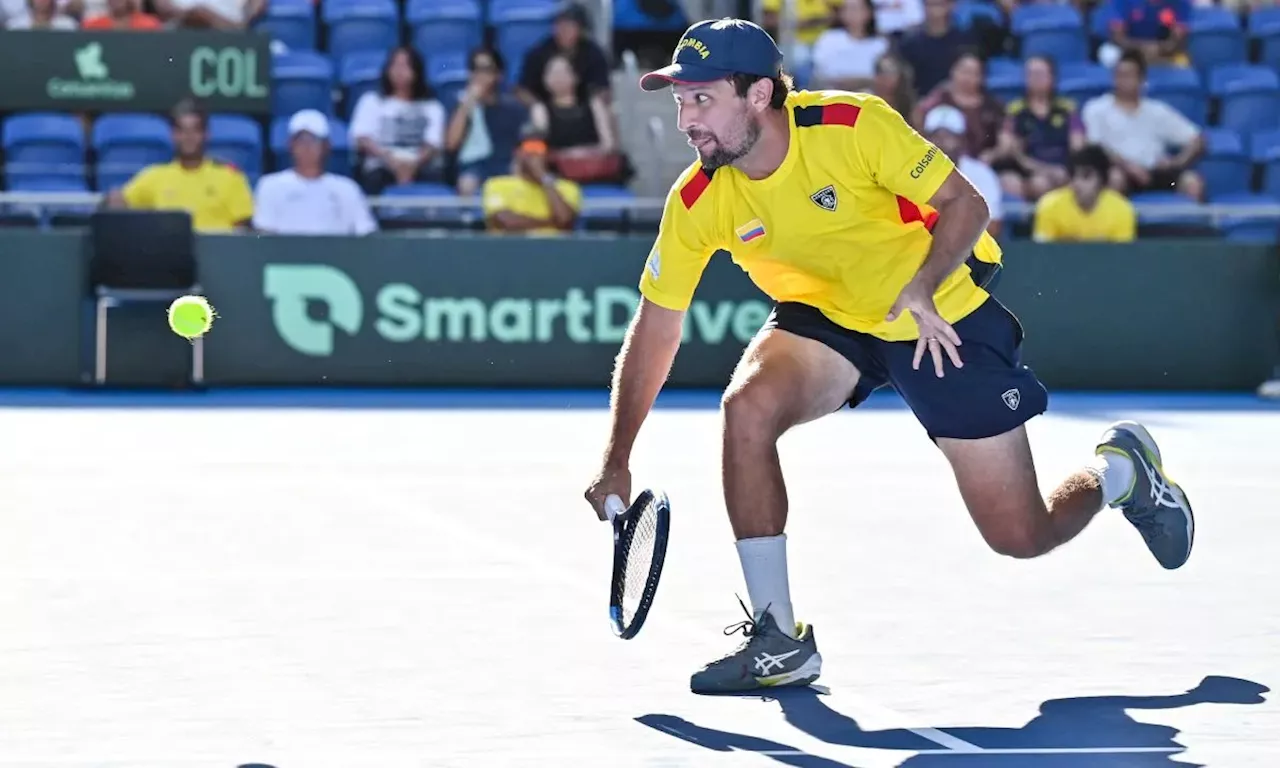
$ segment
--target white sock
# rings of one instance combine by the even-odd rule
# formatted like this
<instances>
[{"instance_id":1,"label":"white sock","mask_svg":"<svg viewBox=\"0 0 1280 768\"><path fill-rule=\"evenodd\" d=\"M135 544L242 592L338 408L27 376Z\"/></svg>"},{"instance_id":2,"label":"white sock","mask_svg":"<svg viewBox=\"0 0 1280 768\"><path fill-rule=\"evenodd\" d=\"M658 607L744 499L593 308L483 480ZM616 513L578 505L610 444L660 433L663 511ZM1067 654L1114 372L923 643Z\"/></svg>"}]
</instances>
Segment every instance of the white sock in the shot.
<instances>
[{"instance_id":1,"label":"white sock","mask_svg":"<svg viewBox=\"0 0 1280 768\"><path fill-rule=\"evenodd\" d=\"M786 555L786 534L737 540L736 544L753 613L758 617L766 610L773 617L781 631L792 637L796 636L796 626L789 590L789 580Z\"/></svg>"},{"instance_id":2,"label":"white sock","mask_svg":"<svg viewBox=\"0 0 1280 768\"><path fill-rule=\"evenodd\" d=\"M1117 500L1128 493L1135 480L1135 469L1131 460L1127 457L1111 451L1102 451L1087 468L1099 478L1104 503L1110 506Z\"/></svg>"}]
</instances>

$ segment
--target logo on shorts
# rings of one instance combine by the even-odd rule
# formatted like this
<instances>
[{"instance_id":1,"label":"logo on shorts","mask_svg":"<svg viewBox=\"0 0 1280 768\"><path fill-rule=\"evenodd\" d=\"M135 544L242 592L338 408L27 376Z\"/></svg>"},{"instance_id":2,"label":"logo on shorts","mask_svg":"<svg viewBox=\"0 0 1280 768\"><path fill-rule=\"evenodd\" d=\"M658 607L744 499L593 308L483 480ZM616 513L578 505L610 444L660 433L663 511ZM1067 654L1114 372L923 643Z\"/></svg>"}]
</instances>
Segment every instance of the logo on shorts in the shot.
<instances>
[{"instance_id":1,"label":"logo on shorts","mask_svg":"<svg viewBox=\"0 0 1280 768\"><path fill-rule=\"evenodd\" d=\"M836 191L832 185L828 185L809 197L818 206L828 211L835 211L838 203Z\"/></svg>"},{"instance_id":2,"label":"logo on shorts","mask_svg":"<svg viewBox=\"0 0 1280 768\"><path fill-rule=\"evenodd\" d=\"M1001 395L1002 401L1008 406L1010 410L1017 410L1020 404L1020 389L1014 388L1006 391Z\"/></svg>"}]
</instances>

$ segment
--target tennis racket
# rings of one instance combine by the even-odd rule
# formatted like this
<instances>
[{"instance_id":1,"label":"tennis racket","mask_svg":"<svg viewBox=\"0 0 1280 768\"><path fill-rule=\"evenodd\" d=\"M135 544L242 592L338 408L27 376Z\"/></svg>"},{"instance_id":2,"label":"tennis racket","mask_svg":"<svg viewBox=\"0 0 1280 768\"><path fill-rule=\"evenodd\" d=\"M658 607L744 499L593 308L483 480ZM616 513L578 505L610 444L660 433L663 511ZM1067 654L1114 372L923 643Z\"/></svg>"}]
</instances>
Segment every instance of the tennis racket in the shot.
<instances>
[{"instance_id":1,"label":"tennis racket","mask_svg":"<svg viewBox=\"0 0 1280 768\"><path fill-rule=\"evenodd\" d=\"M605 499L605 512L612 524L614 548L609 608L609 614L614 633L622 639L631 639L638 634L651 608L663 568L668 541L670 514L669 502L665 494L645 489L628 508L619 496L611 495Z\"/></svg>"}]
</instances>

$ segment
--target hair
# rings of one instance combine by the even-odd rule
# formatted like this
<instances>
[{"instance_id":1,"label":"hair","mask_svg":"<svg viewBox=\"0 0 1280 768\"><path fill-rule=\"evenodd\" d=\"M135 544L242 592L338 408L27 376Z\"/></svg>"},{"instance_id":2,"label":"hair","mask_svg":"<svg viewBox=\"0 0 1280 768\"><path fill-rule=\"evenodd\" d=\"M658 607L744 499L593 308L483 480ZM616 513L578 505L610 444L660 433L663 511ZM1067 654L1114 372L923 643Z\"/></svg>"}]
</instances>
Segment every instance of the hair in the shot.
<instances>
[{"instance_id":1,"label":"hair","mask_svg":"<svg viewBox=\"0 0 1280 768\"><path fill-rule=\"evenodd\" d=\"M1108 157L1103 149L1096 145L1088 145L1071 153L1068 159L1067 166L1069 172L1073 177L1081 170L1091 170L1098 174L1105 184L1110 172L1111 165Z\"/></svg>"},{"instance_id":2,"label":"hair","mask_svg":"<svg viewBox=\"0 0 1280 768\"><path fill-rule=\"evenodd\" d=\"M844 5L850 2L860 2L865 5L868 12L868 17L865 23L863 32L868 37L875 37L879 35L874 4L871 0L844 0L840 4L830 26L833 29L844 29L843 23L839 17L839 13Z\"/></svg>"},{"instance_id":3,"label":"hair","mask_svg":"<svg viewBox=\"0 0 1280 768\"><path fill-rule=\"evenodd\" d=\"M984 76L985 76L987 68L986 60L981 51L977 46L965 45L958 48L951 65L953 67L961 61L967 58L972 58L977 62Z\"/></svg>"},{"instance_id":4,"label":"hair","mask_svg":"<svg viewBox=\"0 0 1280 768\"><path fill-rule=\"evenodd\" d=\"M411 89L411 96L413 101L425 101L434 98L434 93L427 80L425 63L420 53L411 46L399 46L391 49L388 53L380 74L380 91L383 96L390 95L393 90L389 75L389 71L396 56L402 53L407 56L409 64L414 76L414 80Z\"/></svg>"},{"instance_id":5,"label":"hair","mask_svg":"<svg viewBox=\"0 0 1280 768\"><path fill-rule=\"evenodd\" d=\"M1116 64L1117 67L1122 63L1128 62L1137 67L1140 75L1145 77L1147 73L1147 64L1142 53L1134 49L1126 49L1121 55Z\"/></svg>"},{"instance_id":6,"label":"hair","mask_svg":"<svg viewBox=\"0 0 1280 768\"><path fill-rule=\"evenodd\" d=\"M910 116L914 111L918 98L916 92L914 77L914 71L911 65L900 56L891 52L886 52L878 57L875 62L875 73L878 75L883 64L888 64L898 70L899 82L893 93L884 94L880 93L875 94L887 102L904 116Z\"/></svg>"},{"instance_id":7,"label":"hair","mask_svg":"<svg viewBox=\"0 0 1280 768\"><path fill-rule=\"evenodd\" d=\"M734 87L736 95L740 98L745 98L751 86L756 82L762 80L770 80L773 84L770 108L774 110L783 110L788 94L794 90L794 80L790 74L783 72L779 75L771 78L763 77L759 75L743 73L735 73L728 78Z\"/></svg>"},{"instance_id":8,"label":"hair","mask_svg":"<svg viewBox=\"0 0 1280 768\"><path fill-rule=\"evenodd\" d=\"M493 60L495 66L499 72L505 72L505 63L502 57L497 50L486 45L480 45L470 51L468 57L468 67L469 71L474 71L477 58L481 56L487 56Z\"/></svg>"},{"instance_id":9,"label":"hair","mask_svg":"<svg viewBox=\"0 0 1280 768\"><path fill-rule=\"evenodd\" d=\"M169 122L172 127L176 128L183 117L194 116L199 119L202 130L207 129L208 125L208 114L195 99L189 98L185 98L177 103L170 112L169 117Z\"/></svg>"}]
</instances>

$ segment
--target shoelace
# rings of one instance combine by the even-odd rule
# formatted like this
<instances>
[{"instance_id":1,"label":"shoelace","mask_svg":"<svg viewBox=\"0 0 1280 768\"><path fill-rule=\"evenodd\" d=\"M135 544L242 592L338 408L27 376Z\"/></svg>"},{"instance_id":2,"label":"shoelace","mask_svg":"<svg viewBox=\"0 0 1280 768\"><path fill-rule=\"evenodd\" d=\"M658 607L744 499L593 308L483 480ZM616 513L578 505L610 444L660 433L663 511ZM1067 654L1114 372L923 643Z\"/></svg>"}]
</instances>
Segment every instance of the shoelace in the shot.
<instances>
[{"instance_id":1,"label":"shoelace","mask_svg":"<svg viewBox=\"0 0 1280 768\"><path fill-rule=\"evenodd\" d=\"M722 632L728 637L740 631L745 639L737 648L721 657L718 661L724 660L740 653L752 640L758 634L759 628L754 616L739 595L735 595L743 611L747 615L747 619L728 626ZM770 607L767 605L765 611Z\"/></svg>"}]
</instances>

